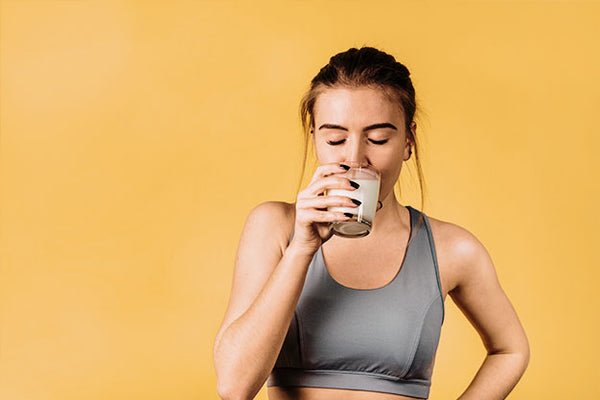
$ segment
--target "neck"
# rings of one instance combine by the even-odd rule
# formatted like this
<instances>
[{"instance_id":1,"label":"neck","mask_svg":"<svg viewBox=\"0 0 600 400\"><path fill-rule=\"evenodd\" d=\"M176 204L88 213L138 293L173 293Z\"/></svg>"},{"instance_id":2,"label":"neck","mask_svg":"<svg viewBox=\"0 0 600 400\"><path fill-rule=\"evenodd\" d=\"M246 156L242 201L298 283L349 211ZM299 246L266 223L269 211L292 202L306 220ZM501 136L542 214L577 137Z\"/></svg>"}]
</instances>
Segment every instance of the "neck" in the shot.
<instances>
[{"instance_id":1,"label":"neck","mask_svg":"<svg viewBox=\"0 0 600 400\"><path fill-rule=\"evenodd\" d=\"M410 218L408 209L397 201L393 189L388 196L382 200L383 207L378 211L376 211L372 234L376 235L381 234L386 234L395 229L398 229L399 223L403 229L410 230Z\"/></svg>"}]
</instances>

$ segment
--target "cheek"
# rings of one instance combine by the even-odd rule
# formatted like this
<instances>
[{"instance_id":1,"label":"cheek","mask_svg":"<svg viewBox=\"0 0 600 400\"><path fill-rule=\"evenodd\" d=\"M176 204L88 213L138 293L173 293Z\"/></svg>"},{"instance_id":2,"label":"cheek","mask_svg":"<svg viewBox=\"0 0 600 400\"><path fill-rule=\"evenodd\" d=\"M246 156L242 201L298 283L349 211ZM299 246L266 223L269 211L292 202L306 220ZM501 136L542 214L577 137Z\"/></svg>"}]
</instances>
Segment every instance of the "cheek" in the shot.
<instances>
[{"instance_id":1,"label":"cheek","mask_svg":"<svg viewBox=\"0 0 600 400\"><path fill-rule=\"evenodd\" d=\"M336 154L335 149L336 148L325 143L318 143L313 147L315 155L316 155L317 159L324 163L326 163Z\"/></svg>"},{"instance_id":2,"label":"cheek","mask_svg":"<svg viewBox=\"0 0 600 400\"><path fill-rule=\"evenodd\" d=\"M373 161L378 163L380 168L380 173L388 175L393 175L399 173L403 163L402 154L401 150L395 149L389 149L388 151L382 152L378 154L377 159Z\"/></svg>"},{"instance_id":3,"label":"cheek","mask_svg":"<svg viewBox=\"0 0 600 400\"><path fill-rule=\"evenodd\" d=\"M403 167L402 158L395 152L392 158L388 159L386 163L381 164L380 170L381 176L381 188L388 187L393 187L399 177L401 170Z\"/></svg>"}]
</instances>

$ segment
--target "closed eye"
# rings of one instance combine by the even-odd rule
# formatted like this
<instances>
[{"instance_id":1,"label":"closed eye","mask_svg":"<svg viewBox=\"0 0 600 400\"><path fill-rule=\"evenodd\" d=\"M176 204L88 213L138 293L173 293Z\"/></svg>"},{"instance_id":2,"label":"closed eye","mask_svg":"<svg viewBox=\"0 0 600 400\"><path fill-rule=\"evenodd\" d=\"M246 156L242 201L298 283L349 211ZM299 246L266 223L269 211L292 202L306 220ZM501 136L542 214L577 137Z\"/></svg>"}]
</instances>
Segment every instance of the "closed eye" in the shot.
<instances>
[{"instance_id":1,"label":"closed eye","mask_svg":"<svg viewBox=\"0 0 600 400\"><path fill-rule=\"evenodd\" d=\"M381 145L385 144L388 140L389 139L378 141L370 139L368 140L377 145ZM331 145L337 145L342 144L345 140L344 138L343 140L337 141L328 141L327 143Z\"/></svg>"},{"instance_id":2,"label":"closed eye","mask_svg":"<svg viewBox=\"0 0 600 400\"><path fill-rule=\"evenodd\" d=\"M379 141L368 139L373 143L378 145L382 145L385 144L388 140L389 139Z\"/></svg>"}]
</instances>

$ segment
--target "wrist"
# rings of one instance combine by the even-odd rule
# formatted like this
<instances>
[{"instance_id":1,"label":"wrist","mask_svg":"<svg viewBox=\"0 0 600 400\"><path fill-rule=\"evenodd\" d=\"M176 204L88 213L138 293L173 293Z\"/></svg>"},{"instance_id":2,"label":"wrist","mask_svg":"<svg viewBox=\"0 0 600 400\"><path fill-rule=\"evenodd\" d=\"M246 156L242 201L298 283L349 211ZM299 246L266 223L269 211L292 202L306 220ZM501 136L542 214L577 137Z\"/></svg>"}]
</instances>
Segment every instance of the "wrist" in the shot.
<instances>
[{"instance_id":1,"label":"wrist","mask_svg":"<svg viewBox=\"0 0 600 400\"><path fill-rule=\"evenodd\" d=\"M294 256L304 257L308 257L312 258L318 249L319 246L310 245L302 244L297 243L293 238L289 245L286 249L285 252L290 254Z\"/></svg>"}]
</instances>

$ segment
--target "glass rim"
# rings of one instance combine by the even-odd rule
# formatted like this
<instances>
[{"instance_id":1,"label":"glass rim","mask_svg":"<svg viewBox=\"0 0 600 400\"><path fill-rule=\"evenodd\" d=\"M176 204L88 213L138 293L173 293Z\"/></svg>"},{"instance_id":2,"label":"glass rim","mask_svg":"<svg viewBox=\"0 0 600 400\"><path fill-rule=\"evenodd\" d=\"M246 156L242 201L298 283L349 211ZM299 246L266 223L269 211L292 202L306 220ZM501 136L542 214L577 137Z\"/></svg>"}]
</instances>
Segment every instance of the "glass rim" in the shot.
<instances>
[{"instance_id":1,"label":"glass rim","mask_svg":"<svg viewBox=\"0 0 600 400\"><path fill-rule=\"evenodd\" d=\"M348 172L351 170L356 170L361 171L366 170L373 173L377 174L377 177L381 175L380 171L370 164L365 166L361 166L360 163L356 162L347 161L343 161L339 163L342 164L349 165L350 169Z\"/></svg>"}]
</instances>

